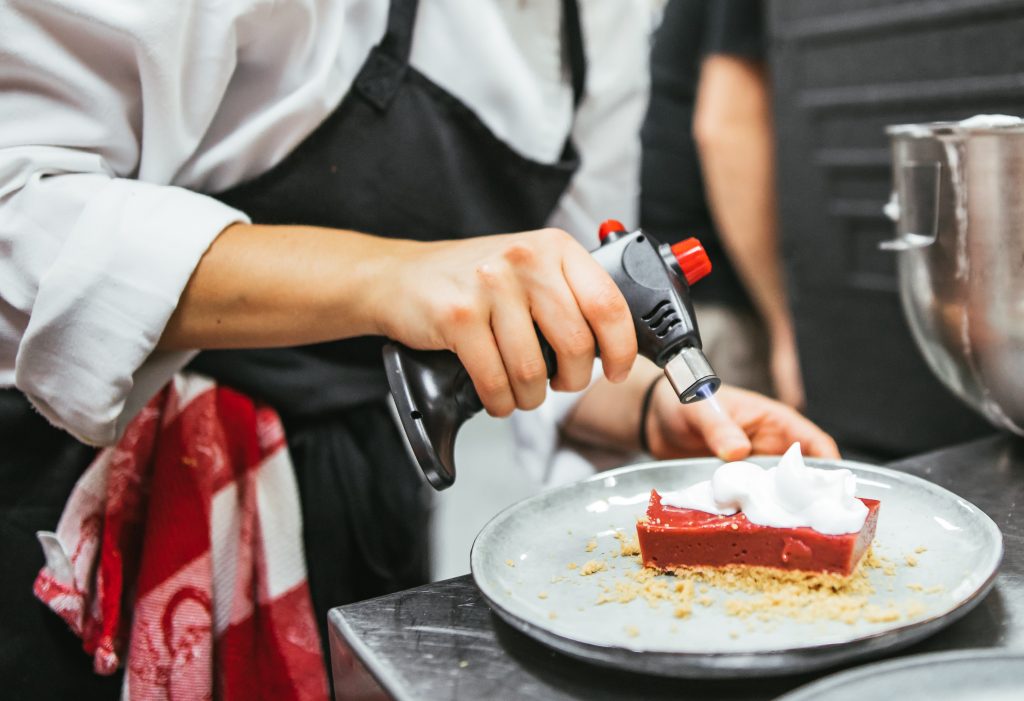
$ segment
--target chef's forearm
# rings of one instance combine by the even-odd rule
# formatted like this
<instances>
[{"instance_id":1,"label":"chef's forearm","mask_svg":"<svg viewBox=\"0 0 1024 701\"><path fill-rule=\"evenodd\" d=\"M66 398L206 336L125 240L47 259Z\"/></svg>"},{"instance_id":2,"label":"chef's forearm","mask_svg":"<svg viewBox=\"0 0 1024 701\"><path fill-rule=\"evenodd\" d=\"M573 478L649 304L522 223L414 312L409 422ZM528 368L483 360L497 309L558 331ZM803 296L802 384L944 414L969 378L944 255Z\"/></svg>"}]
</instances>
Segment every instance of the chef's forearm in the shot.
<instances>
[{"instance_id":1,"label":"chef's forearm","mask_svg":"<svg viewBox=\"0 0 1024 701\"><path fill-rule=\"evenodd\" d=\"M199 262L159 343L160 349L269 347L297 345L377 333L369 287L385 273L387 250L405 244L352 232L310 227L236 224L225 229Z\"/></svg>"}]
</instances>

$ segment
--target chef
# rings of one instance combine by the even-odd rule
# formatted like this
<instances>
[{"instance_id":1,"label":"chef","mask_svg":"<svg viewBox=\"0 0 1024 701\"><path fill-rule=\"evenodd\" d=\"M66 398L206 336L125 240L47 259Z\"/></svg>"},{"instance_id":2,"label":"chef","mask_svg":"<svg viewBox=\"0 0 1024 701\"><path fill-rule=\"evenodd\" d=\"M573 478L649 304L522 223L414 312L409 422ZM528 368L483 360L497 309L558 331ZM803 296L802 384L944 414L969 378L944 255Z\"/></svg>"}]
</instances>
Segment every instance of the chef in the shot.
<instances>
[{"instance_id":1,"label":"chef","mask_svg":"<svg viewBox=\"0 0 1024 701\"><path fill-rule=\"evenodd\" d=\"M645 0L592 3L533 1L304 0L147 3L83 0L3 0L0 7L0 381L0 519L5 573L0 598L0 677L15 694L42 698L73 683L81 698L115 698L116 680L96 678L62 623L31 600L31 583L42 562L33 531L52 528L72 487L100 446L113 444L145 402L185 366L274 406L284 423L300 490L310 588L319 621L331 606L418 584L426 579L426 497L385 406L379 340L386 336L416 348L453 350L465 364L488 412L500 416L542 405L547 383L533 324L541 329L559 355L552 388L578 394L540 413L570 431L619 447L647 446L657 457L711 452L734 458L755 449L774 453L800 439L809 454L835 455L831 439L796 413L759 395L723 388L724 415L680 406L651 365L635 360L636 342L625 302L608 277L566 230L587 242L605 215L634 220L639 124L645 106L647 46L655 9ZM590 384L597 347L605 379ZM360 530L371 514L390 527Z\"/></svg>"}]
</instances>

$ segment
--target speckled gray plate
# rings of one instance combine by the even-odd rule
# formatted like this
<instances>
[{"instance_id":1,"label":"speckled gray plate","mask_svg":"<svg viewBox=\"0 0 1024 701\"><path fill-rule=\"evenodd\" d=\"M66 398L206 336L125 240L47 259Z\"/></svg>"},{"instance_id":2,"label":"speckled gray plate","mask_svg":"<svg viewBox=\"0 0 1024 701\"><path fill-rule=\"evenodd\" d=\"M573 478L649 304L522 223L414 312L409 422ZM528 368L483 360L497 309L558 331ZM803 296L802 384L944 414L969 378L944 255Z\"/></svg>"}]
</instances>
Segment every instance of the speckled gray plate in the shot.
<instances>
[{"instance_id":1,"label":"speckled gray plate","mask_svg":"<svg viewBox=\"0 0 1024 701\"><path fill-rule=\"evenodd\" d=\"M471 566L474 579L495 612L513 627L566 654L603 665L674 677L705 678L772 675L807 671L867 657L910 644L938 630L967 613L989 591L1002 556L1002 536L993 521L973 505L930 482L889 469L845 461L806 460L812 467L847 467L858 477L858 496L882 500L875 544L876 553L897 564L895 572L869 571L876 591L870 603L907 610L916 604L919 613L910 618L878 623L829 621L801 622L788 619L767 623L727 615L722 600L746 595L709 591L716 604L696 607L688 618L676 619L668 603L653 607L643 600L595 605L603 587L622 579L626 570L640 568L633 558L614 557L619 548L616 531L633 536L636 518L644 514L651 489L675 490L707 478L720 463L712 458L643 464L622 468L531 497L504 510L483 528L472 547ZM590 559L605 560L608 570L587 577L566 567L572 562L582 565ZM754 458L761 464L775 464L779 458ZM598 542L592 553L585 550L590 540Z\"/></svg>"},{"instance_id":2,"label":"speckled gray plate","mask_svg":"<svg viewBox=\"0 0 1024 701\"><path fill-rule=\"evenodd\" d=\"M775 701L856 701L898 698L902 701L1019 701L1024 698L1024 654L990 649L986 650L966 650L916 655L863 666L829 676L780 697Z\"/></svg>"}]
</instances>

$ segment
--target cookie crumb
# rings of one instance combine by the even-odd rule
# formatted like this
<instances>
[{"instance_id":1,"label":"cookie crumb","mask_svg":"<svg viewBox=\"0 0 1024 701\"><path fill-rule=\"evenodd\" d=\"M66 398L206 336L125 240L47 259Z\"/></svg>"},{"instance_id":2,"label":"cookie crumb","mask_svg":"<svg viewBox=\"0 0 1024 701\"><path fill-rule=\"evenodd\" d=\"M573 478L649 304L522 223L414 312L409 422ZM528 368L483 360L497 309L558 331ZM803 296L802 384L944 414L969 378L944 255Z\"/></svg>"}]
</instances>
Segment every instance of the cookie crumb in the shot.
<instances>
[{"instance_id":1,"label":"cookie crumb","mask_svg":"<svg viewBox=\"0 0 1024 701\"><path fill-rule=\"evenodd\" d=\"M601 584L603 591L596 603L627 603L641 597L654 607L663 602L671 604L674 617L684 618L692 614L694 606L721 606L726 614L744 620L751 631L775 625L786 619L807 623L832 620L852 625L860 621L882 622L903 616L903 606L891 603L884 607L870 604L870 597L877 592L868 575L868 570L884 568L883 562L869 551L858 569L849 577L828 573L778 570L774 568L743 566L679 568L666 572L648 567L626 573L624 578ZM726 592L739 592L748 596L726 598L710 596L711 588Z\"/></svg>"},{"instance_id":2,"label":"cookie crumb","mask_svg":"<svg viewBox=\"0 0 1024 701\"><path fill-rule=\"evenodd\" d=\"M925 613L926 608L920 601L912 600L905 605L905 614L908 619L919 618Z\"/></svg>"},{"instance_id":3,"label":"cookie crumb","mask_svg":"<svg viewBox=\"0 0 1024 701\"><path fill-rule=\"evenodd\" d=\"M552 620L556 619L557 615L555 611L550 611L548 614L548 618Z\"/></svg>"},{"instance_id":4,"label":"cookie crumb","mask_svg":"<svg viewBox=\"0 0 1024 701\"><path fill-rule=\"evenodd\" d=\"M638 628L632 625L625 626L625 630L627 635L634 638L638 636L640 632Z\"/></svg>"},{"instance_id":5,"label":"cookie crumb","mask_svg":"<svg viewBox=\"0 0 1024 701\"><path fill-rule=\"evenodd\" d=\"M587 542L585 548L586 552L593 552L597 547L597 543L596 539L592 539Z\"/></svg>"},{"instance_id":6,"label":"cookie crumb","mask_svg":"<svg viewBox=\"0 0 1024 701\"><path fill-rule=\"evenodd\" d=\"M913 551L917 554L921 554L927 551L927 548L924 546L919 546Z\"/></svg>"},{"instance_id":7,"label":"cookie crumb","mask_svg":"<svg viewBox=\"0 0 1024 701\"><path fill-rule=\"evenodd\" d=\"M883 607L869 603L865 609L863 617L867 621L873 623L893 622L900 620L901 616L899 609L893 606Z\"/></svg>"},{"instance_id":8,"label":"cookie crumb","mask_svg":"<svg viewBox=\"0 0 1024 701\"><path fill-rule=\"evenodd\" d=\"M917 559L914 555L908 554L905 557L905 561L908 566L912 567L916 567L918 563Z\"/></svg>"},{"instance_id":9,"label":"cookie crumb","mask_svg":"<svg viewBox=\"0 0 1024 701\"><path fill-rule=\"evenodd\" d=\"M606 569L606 563L602 560L590 560L584 564L580 571L580 576L588 576Z\"/></svg>"},{"instance_id":10,"label":"cookie crumb","mask_svg":"<svg viewBox=\"0 0 1024 701\"><path fill-rule=\"evenodd\" d=\"M619 552L621 556L626 557L640 554L638 539L636 533L627 538L625 534L620 530L616 530L614 537L620 542L620 548Z\"/></svg>"},{"instance_id":11,"label":"cookie crumb","mask_svg":"<svg viewBox=\"0 0 1024 701\"><path fill-rule=\"evenodd\" d=\"M469 663L465 660L461 660L458 664L459 668L464 668L468 667Z\"/></svg>"},{"instance_id":12,"label":"cookie crumb","mask_svg":"<svg viewBox=\"0 0 1024 701\"><path fill-rule=\"evenodd\" d=\"M578 566L575 562L571 562L567 564L567 569L572 570L576 570Z\"/></svg>"},{"instance_id":13,"label":"cookie crumb","mask_svg":"<svg viewBox=\"0 0 1024 701\"><path fill-rule=\"evenodd\" d=\"M515 563L514 560L510 559L506 559L505 563L508 567L513 568L515 567Z\"/></svg>"},{"instance_id":14,"label":"cookie crumb","mask_svg":"<svg viewBox=\"0 0 1024 701\"><path fill-rule=\"evenodd\" d=\"M537 594L538 598L543 600L548 598L548 593L544 591L542 591Z\"/></svg>"}]
</instances>

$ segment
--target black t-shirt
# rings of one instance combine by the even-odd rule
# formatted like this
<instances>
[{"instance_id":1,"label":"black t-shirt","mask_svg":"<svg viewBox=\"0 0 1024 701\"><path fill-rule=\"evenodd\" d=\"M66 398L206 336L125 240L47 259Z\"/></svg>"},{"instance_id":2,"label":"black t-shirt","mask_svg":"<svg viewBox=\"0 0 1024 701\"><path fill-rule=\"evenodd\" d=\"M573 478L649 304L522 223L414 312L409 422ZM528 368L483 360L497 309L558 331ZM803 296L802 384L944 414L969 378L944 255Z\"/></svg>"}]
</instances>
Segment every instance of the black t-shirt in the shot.
<instances>
[{"instance_id":1,"label":"black t-shirt","mask_svg":"<svg viewBox=\"0 0 1024 701\"><path fill-rule=\"evenodd\" d=\"M665 10L663 22L656 35L651 56L651 100L642 131L643 158L642 162L640 219L641 227L662 241L672 243L691 235L701 240L713 264L713 273L693 287L694 300L749 307L751 303L724 250L707 204L697 149L692 136L692 122L701 64L707 55L722 54L757 60L763 59L762 7L760 0L670 0Z\"/></svg>"}]
</instances>

